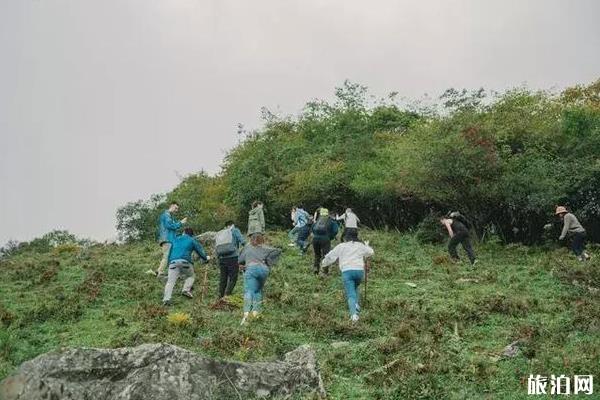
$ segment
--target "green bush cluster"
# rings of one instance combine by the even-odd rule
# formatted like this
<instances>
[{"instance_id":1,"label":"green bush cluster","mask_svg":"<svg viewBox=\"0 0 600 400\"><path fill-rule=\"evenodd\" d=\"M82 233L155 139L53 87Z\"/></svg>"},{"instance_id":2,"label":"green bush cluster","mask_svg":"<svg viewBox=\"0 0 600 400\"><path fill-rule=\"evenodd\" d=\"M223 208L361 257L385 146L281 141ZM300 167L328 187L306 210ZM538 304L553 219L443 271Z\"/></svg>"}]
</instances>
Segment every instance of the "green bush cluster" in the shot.
<instances>
[{"instance_id":1,"label":"green bush cluster","mask_svg":"<svg viewBox=\"0 0 600 400\"><path fill-rule=\"evenodd\" d=\"M338 212L349 205L356 210L365 226L404 229L415 228L428 216L457 209L469 216L479 234L491 229L505 242L535 243L543 240L543 225L552 220L554 205L569 205L583 221L592 240L600 240L600 94L600 80L590 85L570 88L561 93L535 92L521 88L489 95L482 90L471 92L448 89L440 99L440 103L428 106L399 106L394 99L372 100L365 87L347 82L337 90L334 102L315 101L308 103L298 117L277 117L268 112L263 128L249 137L227 155L221 173L213 177L201 173L187 177L165 199L179 201L195 227L202 230L213 229L232 216L243 226L252 200L265 201L267 222L273 226L289 226L289 208L301 202L310 210L321 204ZM144 238L154 234L159 203L148 208L142 201L137 207L126 206L118 212L119 228L125 238ZM139 211L134 234L122 221Z\"/></svg>"}]
</instances>

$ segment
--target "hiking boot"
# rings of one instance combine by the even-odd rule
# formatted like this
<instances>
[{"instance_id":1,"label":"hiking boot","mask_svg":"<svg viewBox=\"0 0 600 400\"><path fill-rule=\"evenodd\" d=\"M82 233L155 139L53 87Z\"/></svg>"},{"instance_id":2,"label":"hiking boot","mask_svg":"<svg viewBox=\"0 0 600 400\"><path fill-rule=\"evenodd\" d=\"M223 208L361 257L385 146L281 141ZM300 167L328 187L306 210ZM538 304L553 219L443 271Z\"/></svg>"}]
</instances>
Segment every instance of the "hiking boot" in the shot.
<instances>
[{"instance_id":1,"label":"hiking boot","mask_svg":"<svg viewBox=\"0 0 600 400\"><path fill-rule=\"evenodd\" d=\"M191 299L193 299L193 294L189 291L182 291L181 293L182 295Z\"/></svg>"},{"instance_id":2,"label":"hiking boot","mask_svg":"<svg viewBox=\"0 0 600 400\"><path fill-rule=\"evenodd\" d=\"M172 306L172 302L170 300L166 300L162 302L162 304L165 308L166 307Z\"/></svg>"}]
</instances>

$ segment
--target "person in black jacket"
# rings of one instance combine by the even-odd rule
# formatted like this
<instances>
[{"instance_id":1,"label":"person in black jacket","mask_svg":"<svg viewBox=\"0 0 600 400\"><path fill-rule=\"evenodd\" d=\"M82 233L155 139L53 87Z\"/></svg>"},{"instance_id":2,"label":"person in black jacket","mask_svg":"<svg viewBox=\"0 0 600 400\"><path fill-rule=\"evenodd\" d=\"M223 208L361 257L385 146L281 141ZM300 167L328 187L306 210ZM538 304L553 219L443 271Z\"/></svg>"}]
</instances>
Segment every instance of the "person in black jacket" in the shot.
<instances>
[{"instance_id":1,"label":"person in black jacket","mask_svg":"<svg viewBox=\"0 0 600 400\"><path fill-rule=\"evenodd\" d=\"M446 228L450 237L450 240L448 244L448 251L452 260L457 262L461 260L458 254L457 247L460 243L465 250L472 266L477 262L475 254L472 247L469 235L468 223L465 217L458 212L453 212L449 214L448 218L442 218L440 221Z\"/></svg>"}]
</instances>

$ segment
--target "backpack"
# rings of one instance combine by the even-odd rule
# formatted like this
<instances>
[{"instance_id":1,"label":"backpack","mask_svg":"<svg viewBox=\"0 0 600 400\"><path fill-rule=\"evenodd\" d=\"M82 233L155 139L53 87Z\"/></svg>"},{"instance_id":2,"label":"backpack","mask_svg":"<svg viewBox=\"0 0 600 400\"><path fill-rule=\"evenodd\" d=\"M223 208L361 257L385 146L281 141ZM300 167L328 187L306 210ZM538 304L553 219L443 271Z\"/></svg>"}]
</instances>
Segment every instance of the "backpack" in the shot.
<instances>
[{"instance_id":1,"label":"backpack","mask_svg":"<svg viewBox=\"0 0 600 400\"><path fill-rule=\"evenodd\" d=\"M321 236L328 235L329 231L328 226L329 228L329 217L327 216L322 216L324 217L319 217L317 221L314 226L313 231L316 234Z\"/></svg>"},{"instance_id":2,"label":"backpack","mask_svg":"<svg viewBox=\"0 0 600 400\"><path fill-rule=\"evenodd\" d=\"M471 227L471 224L469 220L463 215L458 212L454 212L453 214L452 212L451 218L456 220L461 223L468 229L472 228Z\"/></svg>"},{"instance_id":3,"label":"backpack","mask_svg":"<svg viewBox=\"0 0 600 400\"><path fill-rule=\"evenodd\" d=\"M221 257L233 255L236 251L237 247L234 242L233 236L233 232L232 228L227 228L218 232L215 236L215 248L217 255Z\"/></svg>"}]
</instances>

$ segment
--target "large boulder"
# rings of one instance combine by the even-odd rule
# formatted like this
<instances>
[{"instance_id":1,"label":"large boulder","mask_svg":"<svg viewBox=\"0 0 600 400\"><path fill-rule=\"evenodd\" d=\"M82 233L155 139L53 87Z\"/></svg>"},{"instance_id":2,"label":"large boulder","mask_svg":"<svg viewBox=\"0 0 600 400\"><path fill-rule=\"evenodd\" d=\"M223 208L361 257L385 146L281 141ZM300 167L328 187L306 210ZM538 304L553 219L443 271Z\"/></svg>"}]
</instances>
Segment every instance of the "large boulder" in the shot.
<instances>
[{"instance_id":1,"label":"large boulder","mask_svg":"<svg viewBox=\"0 0 600 400\"><path fill-rule=\"evenodd\" d=\"M285 397L301 394L320 397L325 395L321 378L317 369L315 352L308 346L302 346L286 354L282 361L250 363L230 362L210 359L172 345L164 344L145 344L134 348L104 349L86 348L70 349L45 354L22 364L16 372L0 383L0 400L55 400L62 399L91 400L168 400L183 399L187 400Z\"/></svg>"}]
</instances>

